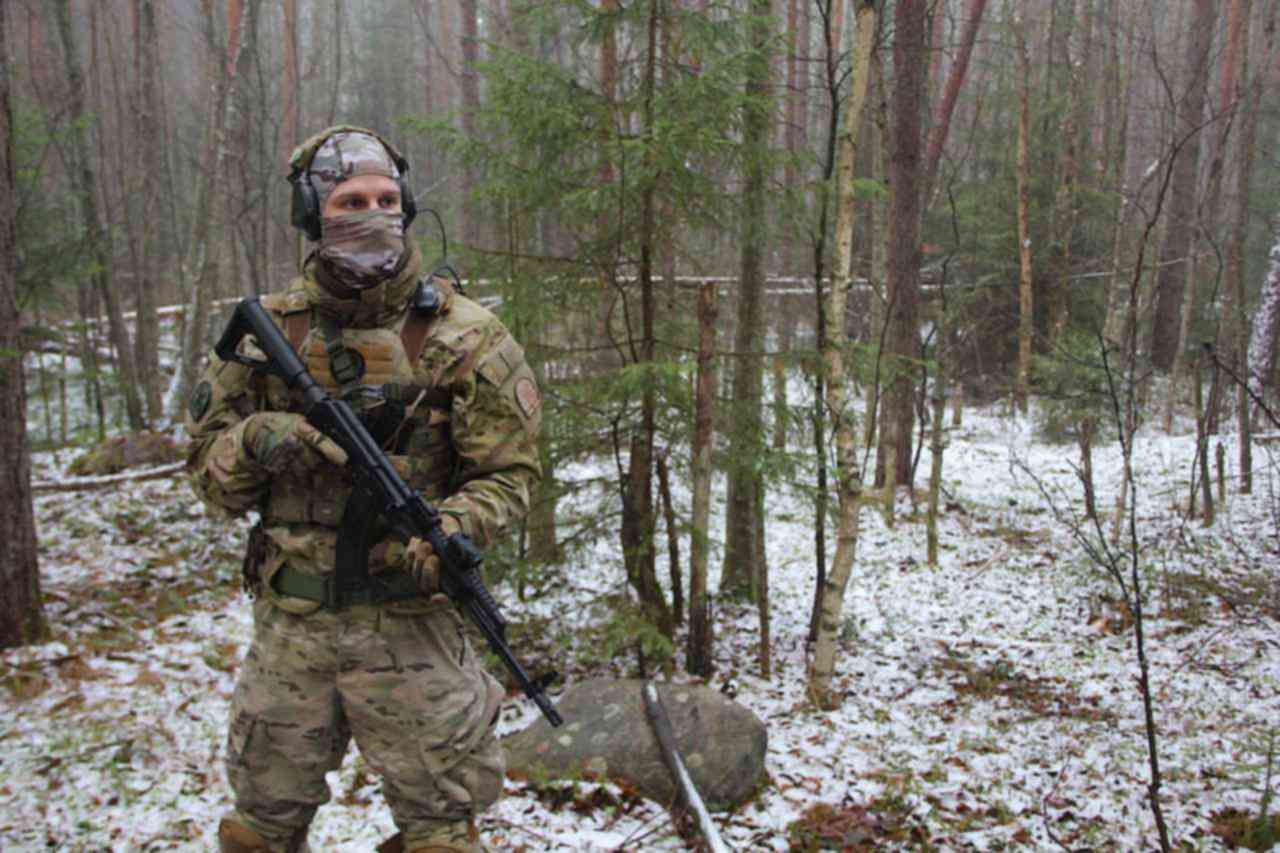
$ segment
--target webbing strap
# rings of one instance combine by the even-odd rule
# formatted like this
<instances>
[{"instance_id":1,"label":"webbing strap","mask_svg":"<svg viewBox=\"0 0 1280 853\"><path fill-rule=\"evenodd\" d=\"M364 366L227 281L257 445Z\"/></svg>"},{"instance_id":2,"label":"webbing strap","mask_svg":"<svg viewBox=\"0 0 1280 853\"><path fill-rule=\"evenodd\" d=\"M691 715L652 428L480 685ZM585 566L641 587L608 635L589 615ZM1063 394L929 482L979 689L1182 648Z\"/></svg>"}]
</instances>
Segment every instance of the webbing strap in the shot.
<instances>
[{"instance_id":1,"label":"webbing strap","mask_svg":"<svg viewBox=\"0 0 1280 853\"><path fill-rule=\"evenodd\" d=\"M434 316L411 310L402 328L400 336L410 365L415 365L421 353ZM312 312L308 310L284 315L283 322L286 336L295 351L301 354L301 347L311 327Z\"/></svg>"},{"instance_id":2,"label":"webbing strap","mask_svg":"<svg viewBox=\"0 0 1280 853\"><path fill-rule=\"evenodd\" d=\"M286 335L295 352L301 354L301 347L310 327L311 311L303 311L284 315L283 322Z\"/></svg>"},{"instance_id":3,"label":"webbing strap","mask_svg":"<svg viewBox=\"0 0 1280 853\"><path fill-rule=\"evenodd\" d=\"M286 566L281 567L271 579L271 585L280 594L318 602L330 609L338 609L359 604L373 604L421 597L422 593L411 575L403 571L392 571L383 575L369 576L369 584L340 590L336 583L336 573L319 576L307 574Z\"/></svg>"},{"instance_id":4,"label":"webbing strap","mask_svg":"<svg viewBox=\"0 0 1280 853\"><path fill-rule=\"evenodd\" d=\"M416 365L423 348L428 331L434 316L411 310L401 330L401 338L410 366Z\"/></svg>"}]
</instances>

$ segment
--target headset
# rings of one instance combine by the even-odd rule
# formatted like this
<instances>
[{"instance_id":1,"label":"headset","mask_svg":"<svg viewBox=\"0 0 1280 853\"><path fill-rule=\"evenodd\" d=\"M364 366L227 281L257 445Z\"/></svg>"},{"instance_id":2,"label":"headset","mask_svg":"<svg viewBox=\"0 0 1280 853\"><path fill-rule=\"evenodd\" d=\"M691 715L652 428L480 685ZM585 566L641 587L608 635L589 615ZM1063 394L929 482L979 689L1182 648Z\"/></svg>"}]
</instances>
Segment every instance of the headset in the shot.
<instances>
[{"instance_id":1,"label":"headset","mask_svg":"<svg viewBox=\"0 0 1280 853\"><path fill-rule=\"evenodd\" d=\"M322 216L319 196L310 179L310 157L307 163L294 168L286 178L292 186L291 224L305 233L308 239L314 242L320 240ZM409 170L408 161L392 146L381 137L368 131L359 130L378 139L392 160L398 172L397 181L401 201L403 227L406 232L418 213L414 194L406 176ZM323 139L312 152L312 159L322 143Z\"/></svg>"}]
</instances>

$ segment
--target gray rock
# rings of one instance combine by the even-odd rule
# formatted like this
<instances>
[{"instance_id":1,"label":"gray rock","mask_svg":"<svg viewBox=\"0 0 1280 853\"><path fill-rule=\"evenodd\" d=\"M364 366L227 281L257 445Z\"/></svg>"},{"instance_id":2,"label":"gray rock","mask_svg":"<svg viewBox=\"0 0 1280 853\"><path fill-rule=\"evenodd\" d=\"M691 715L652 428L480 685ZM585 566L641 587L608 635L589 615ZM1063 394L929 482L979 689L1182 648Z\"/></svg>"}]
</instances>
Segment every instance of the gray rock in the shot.
<instances>
[{"instance_id":1,"label":"gray rock","mask_svg":"<svg viewBox=\"0 0 1280 853\"><path fill-rule=\"evenodd\" d=\"M676 790L647 717L641 692L644 682L640 680L595 679L571 686L556 704L566 724L554 729L543 719L504 740L509 769L534 779L580 779L586 776L603 776L632 784L641 794L664 805L674 802ZM658 684L659 695L669 715L684 762L709 810L730 810L752 795L762 777L768 738L765 725L754 713L711 688L696 685Z\"/></svg>"}]
</instances>

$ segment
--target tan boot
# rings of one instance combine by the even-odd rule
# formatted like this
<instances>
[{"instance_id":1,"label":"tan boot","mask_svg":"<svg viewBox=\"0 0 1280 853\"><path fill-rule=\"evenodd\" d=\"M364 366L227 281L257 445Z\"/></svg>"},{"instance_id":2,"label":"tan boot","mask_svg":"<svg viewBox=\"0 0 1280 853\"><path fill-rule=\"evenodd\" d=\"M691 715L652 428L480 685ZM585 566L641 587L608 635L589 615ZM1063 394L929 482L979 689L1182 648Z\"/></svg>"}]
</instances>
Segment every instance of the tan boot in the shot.
<instances>
[{"instance_id":1,"label":"tan boot","mask_svg":"<svg viewBox=\"0 0 1280 853\"><path fill-rule=\"evenodd\" d=\"M219 826L218 836L220 853L270 853L270 847L267 841L250 828L228 818L223 818Z\"/></svg>"},{"instance_id":2,"label":"tan boot","mask_svg":"<svg viewBox=\"0 0 1280 853\"><path fill-rule=\"evenodd\" d=\"M236 820L224 817L220 822L218 836L220 853L273 853L270 844L255 831ZM306 853L309 849L306 841L307 829L304 827L295 832L286 849L290 853Z\"/></svg>"}]
</instances>

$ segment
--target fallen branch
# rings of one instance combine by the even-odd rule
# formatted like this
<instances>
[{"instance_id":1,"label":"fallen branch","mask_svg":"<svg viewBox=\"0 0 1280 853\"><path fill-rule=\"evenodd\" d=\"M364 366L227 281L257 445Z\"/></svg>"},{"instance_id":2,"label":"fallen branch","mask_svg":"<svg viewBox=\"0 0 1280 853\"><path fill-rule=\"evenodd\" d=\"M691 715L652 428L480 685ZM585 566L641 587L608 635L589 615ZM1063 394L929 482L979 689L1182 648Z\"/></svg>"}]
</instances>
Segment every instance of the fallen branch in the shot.
<instances>
[{"instance_id":1,"label":"fallen branch","mask_svg":"<svg viewBox=\"0 0 1280 853\"><path fill-rule=\"evenodd\" d=\"M185 466L184 462L178 462L156 468L96 477L77 478L63 481L50 481L32 482L31 487L32 493L45 492L64 492L88 490L113 485L120 483L162 478L182 471Z\"/></svg>"},{"instance_id":2,"label":"fallen branch","mask_svg":"<svg viewBox=\"0 0 1280 853\"><path fill-rule=\"evenodd\" d=\"M648 715L658 741L663 758L675 781L679 799L683 801L688 811L692 813L698 830L705 840L711 853L728 853L728 849L720 837L717 828L705 806L680 756L671 722L662 704L654 683L650 681L644 687L642 693Z\"/></svg>"}]
</instances>

